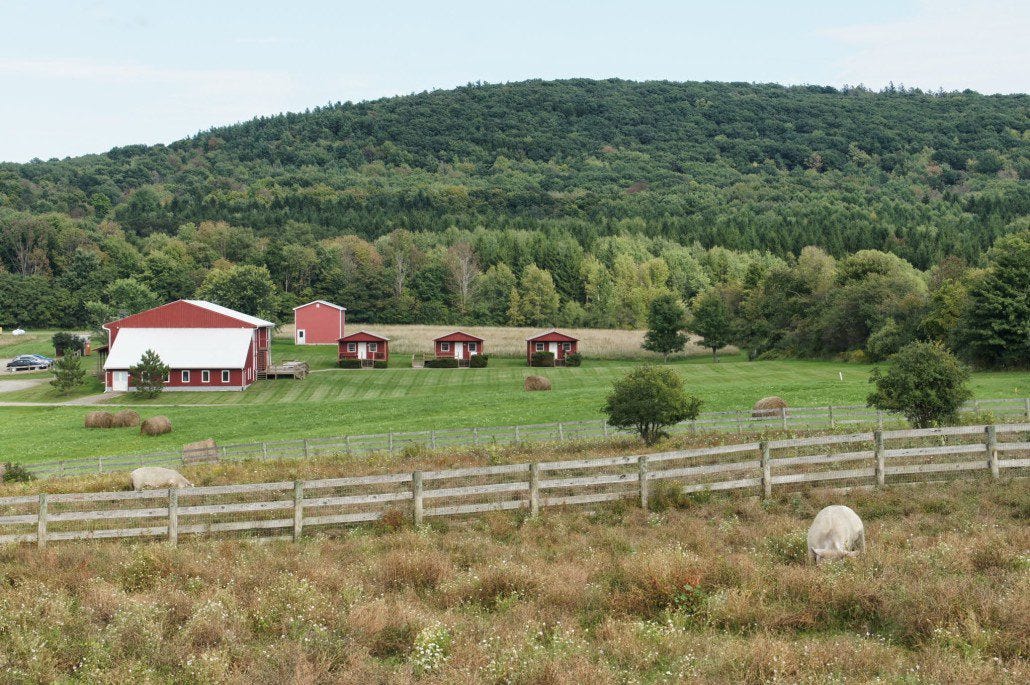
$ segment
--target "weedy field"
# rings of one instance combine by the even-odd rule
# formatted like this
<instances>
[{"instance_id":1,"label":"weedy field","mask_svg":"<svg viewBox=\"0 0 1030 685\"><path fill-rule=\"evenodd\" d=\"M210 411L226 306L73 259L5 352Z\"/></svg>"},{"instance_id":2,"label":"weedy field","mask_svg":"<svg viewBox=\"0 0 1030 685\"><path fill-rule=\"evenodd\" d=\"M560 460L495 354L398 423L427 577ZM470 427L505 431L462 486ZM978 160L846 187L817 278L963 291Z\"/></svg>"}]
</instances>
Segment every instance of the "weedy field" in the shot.
<instances>
[{"instance_id":1,"label":"weedy field","mask_svg":"<svg viewBox=\"0 0 1030 685\"><path fill-rule=\"evenodd\" d=\"M43 552L27 546L0 548L0 679L6 682L173 683L569 683L780 682L1023 683L1030 679L1030 492L1023 481L906 487L846 494L818 491L782 495L766 502L738 497L697 497L663 511L644 512L630 505L577 513L548 512L535 520L502 514L412 530L400 519L300 543L235 541L129 545L116 543L56 544ZM805 566L804 530L819 507L845 501L864 517L868 531L869 551L857 560L817 567Z\"/></svg>"}]
</instances>

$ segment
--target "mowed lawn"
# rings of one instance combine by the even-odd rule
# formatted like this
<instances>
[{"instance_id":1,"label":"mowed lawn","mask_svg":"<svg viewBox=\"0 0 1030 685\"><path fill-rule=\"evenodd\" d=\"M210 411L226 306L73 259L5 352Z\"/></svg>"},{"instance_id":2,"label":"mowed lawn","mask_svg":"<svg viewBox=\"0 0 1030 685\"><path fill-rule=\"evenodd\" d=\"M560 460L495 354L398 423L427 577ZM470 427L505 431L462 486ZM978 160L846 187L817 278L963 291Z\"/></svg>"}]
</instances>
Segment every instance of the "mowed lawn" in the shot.
<instances>
[{"instance_id":1,"label":"mowed lawn","mask_svg":"<svg viewBox=\"0 0 1030 685\"><path fill-rule=\"evenodd\" d=\"M87 430L82 427L83 416L92 407L0 407L0 443L4 460L25 461L178 449L183 443L210 437L222 443L444 428L553 422L602 418L600 409L613 381L631 369L636 362L587 360L581 368L528 369L521 359L492 358L487 369L430 369L342 370L330 368L334 353L331 348L296 348L276 344L276 359L306 358L316 370L303 380L286 379L260 382L245 392L164 393L156 402L139 402L130 397L113 399L110 405L132 405L144 416L163 414L171 419L176 431L166 436L145 439L132 429ZM783 396L790 405L865 404L870 366L820 361L778 361L748 362L741 356L729 356L714 365L708 356L676 361L670 365L682 374L689 390L704 399L703 411L747 409L757 398L772 394ZM1020 397L1030 392L1030 372L976 373L972 385L977 398ZM522 388L523 378L531 372L550 377L555 388L549 392L526 393ZM0 400L39 398L40 390L0 393Z\"/></svg>"}]
</instances>

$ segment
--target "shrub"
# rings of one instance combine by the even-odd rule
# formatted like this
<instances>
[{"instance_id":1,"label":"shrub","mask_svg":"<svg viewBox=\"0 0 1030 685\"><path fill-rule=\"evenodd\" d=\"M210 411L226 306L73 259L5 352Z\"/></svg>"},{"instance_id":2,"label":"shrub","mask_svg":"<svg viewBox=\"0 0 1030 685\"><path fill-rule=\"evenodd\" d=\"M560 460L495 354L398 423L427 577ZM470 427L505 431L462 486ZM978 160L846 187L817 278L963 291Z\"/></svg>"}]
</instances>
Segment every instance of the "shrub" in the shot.
<instances>
[{"instance_id":1,"label":"shrub","mask_svg":"<svg viewBox=\"0 0 1030 685\"><path fill-rule=\"evenodd\" d=\"M577 352L566 354L565 359L565 365L569 367L577 367L581 366L582 360L582 355Z\"/></svg>"},{"instance_id":2,"label":"shrub","mask_svg":"<svg viewBox=\"0 0 1030 685\"><path fill-rule=\"evenodd\" d=\"M489 355L475 355L470 357L469 362L469 368L486 368L488 364L489 360Z\"/></svg>"},{"instance_id":3,"label":"shrub","mask_svg":"<svg viewBox=\"0 0 1030 685\"><path fill-rule=\"evenodd\" d=\"M613 391L608 396L603 410L608 416L608 424L620 428L631 428L637 431L646 444L652 444L667 434L664 428L689 419L696 419L702 403L700 399L685 392L681 376L670 368L651 365L643 365L635 369L614 384Z\"/></svg>"},{"instance_id":4,"label":"shrub","mask_svg":"<svg viewBox=\"0 0 1030 685\"><path fill-rule=\"evenodd\" d=\"M458 368L459 364L457 359L452 357L440 357L442 358L427 359L424 363L424 368Z\"/></svg>"},{"instance_id":5,"label":"shrub","mask_svg":"<svg viewBox=\"0 0 1030 685\"><path fill-rule=\"evenodd\" d=\"M867 401L870 406L880 409L904 414L911 424L917 428L924 428L956 421L959 407L973 395L966 385L971 373L959 360L939 343L916 342L908 345L890 357L890 368L883 374L878 367L872 371L870 382L876 384L876 391L869 395Z\"/></svg>"},{"instance_id":6,"label":"shrub","mask_svg":"<svg viewBox=\"0 0 1030 685\"><path fill-rule=\"evenodd\" d=\"M85 351L85 347L86 339L82 337L66 332L57 332L52 337L52 342L57 356L63 356L66 351L81 354Z\"/></svg>"},{"instance_id":7,"label":"shrub","mask_svg":"<svg viewBox=\"0 0 1030 685\"><path fill-rule=\"evenodd\" d=\"M373 367L377 369L383 369L388 368L388 361L382 360L375 360L373 363Z\"/></svg>"},{"instance_id":8,"label":"shrub","mask_svg":"<svg viewBox=\"0 0 1030 685\"><path fill-rule=\"evenodd\" d=\"M2 471L2 482L28 482L34 480L35 476L22 464L10 462L6 462L3 466Z\"/></svg>"},{"instance_id":9,"label":"shrub","mask_svg":"<svg viewBox=\"0 0 1030 685\"><path fill-rule=\"evenodd\" d=\"M540 351L532 353L531 357L531 366L536 367L553 367L555 356L553 352L547 351Z\"/></svg>"},{"instance_id":10,"label":"shrub","mask_svg":"<svg viewBox=\"0 0 1030 685\"><path fill-rule=\"evenodd\" d=\"M361 360L356 359L352 358L343 358L338 361L338 367L346 369L356 369L361 368Z\"/></svg>"}]
</instances>

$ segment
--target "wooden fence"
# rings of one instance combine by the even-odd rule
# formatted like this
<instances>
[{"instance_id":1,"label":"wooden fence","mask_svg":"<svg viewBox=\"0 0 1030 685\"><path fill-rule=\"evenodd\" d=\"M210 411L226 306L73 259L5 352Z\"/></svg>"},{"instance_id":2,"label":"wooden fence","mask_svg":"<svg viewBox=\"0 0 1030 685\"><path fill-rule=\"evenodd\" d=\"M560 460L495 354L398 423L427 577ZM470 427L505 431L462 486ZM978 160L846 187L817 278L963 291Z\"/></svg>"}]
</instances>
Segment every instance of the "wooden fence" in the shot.
<instances>
[{"instance_id":1,"label":"wooden fence","mask_svg":"<svg viewBox=\"0 0 1030 685\"><path fill-rule=\"evenodd\" d=\"M444 448L608 438L621 433L602 420L527 425L478 427L315 438L222 445L217 448L217 458L223 460L268 459L300 459L329 455L364 456L379 453L397 454L411 447ZM774 410L761 416L753 416L751 410L702 413L697 420L683 422L671 428L672 433L684 433L701 431L746 432L767 429L836 429L847 426L901 427L905 424L903 417L858 405L836 406L831 405ZM123 455L42 461L26 465L35 476L42 478L125 471L141 466L178 466L190 460L180 450L131 455ZM962 410L967 413L991 412L994 421L1030 421L1030 398L977 400L966 404Z\"/></svg>"},{"instance_id":2,"label":"wooden fence","mask_svg":"<svg viewBox=\"0 0 1030 685\"><path fill-rule=\"evenodd\" d=\"M795 488L814 483L832 483L838 486L879 485L981 474L1023 476L1030 474L1030 423L911 430L892 430L755 442L642 455L473 467L313 480L198 487L165 490L46 494L0 498L0 543L35 543L41 547L52 541L115 538L164 538L174 544L182 537L240 534L298 539L305 533L327 532L348 525L378 521L391 509L420 525L428 519L516 509L534 516L542 509L633 499L645 508L661 483L675 482L683 493L740 490L770 496L775 489Z\"/></svg>"}]
</instances>

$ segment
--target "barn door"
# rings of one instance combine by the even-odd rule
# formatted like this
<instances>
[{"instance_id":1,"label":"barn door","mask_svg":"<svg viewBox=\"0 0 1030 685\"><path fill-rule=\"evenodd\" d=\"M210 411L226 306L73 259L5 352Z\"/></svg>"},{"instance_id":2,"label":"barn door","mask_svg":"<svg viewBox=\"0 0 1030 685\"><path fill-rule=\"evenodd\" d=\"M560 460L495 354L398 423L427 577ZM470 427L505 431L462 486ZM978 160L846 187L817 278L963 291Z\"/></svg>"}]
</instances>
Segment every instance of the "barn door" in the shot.
<instances>
[{"instance_id":1,"label":"barn door","mask_svg":"<svg viewBox=\"0 0 1030 685\"><path fill-rule=\"evenodd\" d=\"M128 391L128 371L113 371L112 388L115 391Z\"/></svg>"},{"instance_id":2,"label":"barn door","mask_svg":"<svg viewBox=\"0 0 1030 685\"><path fill-rule=\"evenodd\" d=\"M367 358L367 343L363 342L359 342L357 347L358 353L358 359L363 360Z\"/></svg>"},{"instance_id":3,"label":"barn door","mask_svg":"<svg viewBox=\"0 0 1030 685\"><path fill-rule=\"evenodd\" d=\"M559 346L557 342L548 342L549 350L553 356L556 361L559 357Z\"/></svg>"},{"instance_id":4,"label":"barn door","mask_svg":"<svg viewBox=\"0 0 1030 685\"><path fill-rule=\"evenodd\" d=\"M455 357L460 360L464 358L464 343L460 342L455 342Z\"/></svg>"},{"instance_id":5,"label":"barn door","mask_svg":"<svg viewBox=\"0 0 1030 685\"><path fill-rule=\"evenodd\" d=\"M306 344L305 337L305 329L297 329L297 344L300 345Z\"/></svg>"}]
</instances>

